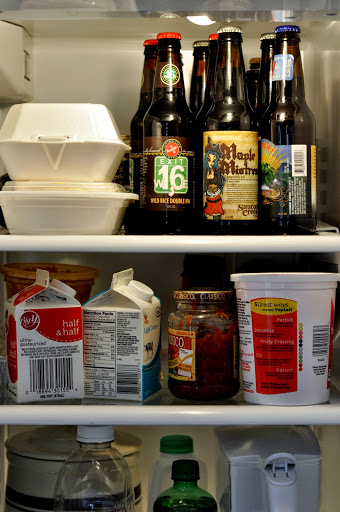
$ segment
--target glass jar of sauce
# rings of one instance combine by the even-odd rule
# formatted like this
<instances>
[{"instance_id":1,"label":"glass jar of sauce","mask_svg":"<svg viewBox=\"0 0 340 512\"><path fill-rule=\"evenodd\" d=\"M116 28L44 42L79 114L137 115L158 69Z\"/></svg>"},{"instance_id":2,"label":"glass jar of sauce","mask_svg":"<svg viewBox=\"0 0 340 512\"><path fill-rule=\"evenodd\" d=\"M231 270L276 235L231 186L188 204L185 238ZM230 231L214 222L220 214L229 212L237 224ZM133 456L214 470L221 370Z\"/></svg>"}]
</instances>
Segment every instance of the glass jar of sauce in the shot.
<instances>
[{"instance_id":1,"label":"glass jar of sauce","mask_svg":"<svg viewBox=\"0 0 340 512\"><path fill-rule=\"evenodd\" d=\"M234 396L239 388L238 345L238 326L233 290L222 291L209 289L175 290L174 297L177 302L177 312L169 314L168 343L169 389L173 395L179 398L195 400L212 400L223 399Z\"/></svg>"}]
</instances>

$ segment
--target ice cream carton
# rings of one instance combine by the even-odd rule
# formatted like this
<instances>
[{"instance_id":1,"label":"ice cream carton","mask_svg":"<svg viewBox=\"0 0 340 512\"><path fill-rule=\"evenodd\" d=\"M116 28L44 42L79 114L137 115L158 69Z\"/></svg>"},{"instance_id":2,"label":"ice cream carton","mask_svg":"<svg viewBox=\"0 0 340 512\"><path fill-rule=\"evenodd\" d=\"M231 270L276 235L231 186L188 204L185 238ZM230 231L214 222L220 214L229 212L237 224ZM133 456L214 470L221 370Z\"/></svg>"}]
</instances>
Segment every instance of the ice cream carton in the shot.
<instances>
[{"instance_id":1,"label":"ice cream carton","mask_svg":"<svg viewBox=\"0 0 340 512\"><path fill-rule=\"evenodd\" d=\"M133 269L129 269L113 275L111 289L100 294L83 305L85 398L105 398L142 401L160 389L160 325L161 309L159 299L154 296L154 291L141 282L133 280Z\"/></svg>"},{"instance_id":2,"label":"ice cream carton","mask_svg":"<svg viewBox=\"0 0 340 512\"><path fill-rule=\"evenodd\" d=\"M7 353L8 383L9 397L18 403L62 399L80 398L84 397L82 322L81 304L74 298L75 290L57 280L49 281L49 272L38 269L36 275L36 282L7 300L5 314Z\"/></svg>"}]
</instances>

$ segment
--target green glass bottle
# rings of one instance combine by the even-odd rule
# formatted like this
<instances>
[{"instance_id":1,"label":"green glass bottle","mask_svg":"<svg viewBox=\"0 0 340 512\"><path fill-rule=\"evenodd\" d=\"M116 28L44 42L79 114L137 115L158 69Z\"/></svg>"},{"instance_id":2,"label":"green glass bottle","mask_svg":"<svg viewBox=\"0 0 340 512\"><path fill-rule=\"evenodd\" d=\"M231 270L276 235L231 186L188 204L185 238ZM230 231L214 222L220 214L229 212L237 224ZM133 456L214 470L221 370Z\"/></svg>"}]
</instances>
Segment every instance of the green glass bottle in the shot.
<instances>
[{"instance_id":1,"label":"green glass bottle","mask_svg":"<svg viewBox=\"0 0 340 512\"><path fill-rule=\"evenodd\" d=\"M174 482L173 486L162 493L154 503L153 512L217 512L217 504L214 498L206 491L197 486L197 482L199 479L199 463L195 460L184 459L174 461L172 465L172 475L171 477Z\"/></svg>"}]
</instances>

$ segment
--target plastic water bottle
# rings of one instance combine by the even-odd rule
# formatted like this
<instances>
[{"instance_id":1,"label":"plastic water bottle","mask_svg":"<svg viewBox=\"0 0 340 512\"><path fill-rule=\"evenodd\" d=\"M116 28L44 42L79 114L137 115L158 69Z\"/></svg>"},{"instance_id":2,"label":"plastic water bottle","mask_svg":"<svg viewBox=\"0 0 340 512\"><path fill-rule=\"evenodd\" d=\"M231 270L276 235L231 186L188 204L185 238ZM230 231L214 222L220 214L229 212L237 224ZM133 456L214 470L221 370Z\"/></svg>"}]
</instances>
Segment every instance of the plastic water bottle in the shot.
<instances>
[{"instance_id":1,"label":"plastic water bottle","mask_svg":"<svg viewBox=\"0 0 340 512\"><path fill-rule=\"evenodd\" d=\"M160 454L152 469L150 480L148 498L148 512L152 512L154 503L157 497L164 491L169 488L172 484L171 476L172 472L172 465L175 460L184 459L197 460L199 463L201 478L200 482L203 488L207 488L207 475L206 464L198 460L194 454L193 440L190 436L184 435L169 435L161 438L160 443Z\"/></svg>"},{"instance_id":2,"label":"plastic water bottle","mask_svg":"<svg viewBox=\"0 0 340 512\"><path fill-rule=\"evenodd\" d=\"M77 439L80 445L78 449L74 450L64 463L59 473L54 494L54 512L67 512L74 511L81 512L90 511L113 512L134 512L134 500L132 480L129 468L124 458L111 444L114 439L114 431L112 426L78 426L77 433Z\"/></svg>"},{"instance_id":3,"label":"plastic water bottle","mask_svg":"<svg viewBox=\"0 0 340 512\"><path fill-rule=\"evenodd\" d=\"M183 459L174 461L172 467L172 480L174 480L173 486L162 493L156 500L152 512L217 512L217 504L214 498L209 493L198 486L197 483L199 479L199 465L197 461L193 460L187 460Z\"/></svg>"}]
</instances>

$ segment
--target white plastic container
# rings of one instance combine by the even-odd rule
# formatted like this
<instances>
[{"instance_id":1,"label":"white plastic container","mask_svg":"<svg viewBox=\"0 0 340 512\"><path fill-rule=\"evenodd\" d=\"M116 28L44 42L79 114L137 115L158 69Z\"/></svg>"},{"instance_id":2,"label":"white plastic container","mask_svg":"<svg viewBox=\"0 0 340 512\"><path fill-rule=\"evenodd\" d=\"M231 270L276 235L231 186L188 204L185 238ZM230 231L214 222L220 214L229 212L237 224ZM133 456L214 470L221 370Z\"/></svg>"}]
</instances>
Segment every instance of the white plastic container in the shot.
<instances>
[{"instance_id":1,"label":"white plastic container","mask_svg":"<svg viewBox=\"0 0 340 512\"><path fill-rule=\"evenodd\" d=\"M136 194L128 193L119 185L112 183L65 183L31 182L7 182L0 193L0 203L8 230L12 234L55 235L68 235L115 234L119 232L122 224L125 211L131 200L139 198Z\"/></svg>"},{"instance_id":2,"label":"white plastic container","mask_svg":"<svg viewBox=\"0 0 340 512\"><path fill-rule=\"evenodd\" d=\"M199 486L205 490L207 487L207 471L206 464L198 459L194 453L193 440L190 436L182 435L169 435L161 438L160 443L160 453L150 472L148 499L148 512L153 512L153 506L155 501L162 492L173 486L173 482L171 478L172 463L176 460L183 459L188 459L197 460L199 464L200 475Z\"/></svg>"},{"instance_id":3,"label":"white plastic container","mask_svg":"<svg viewBox=\"0 0 340 512\"><path fill-rule=\"evenodd\" d=\"M57 477L63 463L73 450L77 448L76 434L77 428L73 426L44 426L28 431L18 433L10 437L6 442L8 464L5 512L13 512L19 510L30 512L53 512L53 496ZM135 512L142 512L142 497L140 463L140 455L142 444L139 438L115 428L115 438L113 445L124 457L130 469L133 482L135 498Z\"/></svg>"},{"instance_id":4,"label":"white plastic container","mask_svg":"<svg viewBox=\"0 0 340 512\"><path fill-rule=\"evenodd\" d=\"M122 141L120 133L111 112L104 105L86 104L63 104L25 103L11 107L0 130L0 154L11 180L64 181L71 182L78 181L99 182L112 180L125 153L130 150L129 146Z\"/></svg>"},{"instance_id":5,"label":"white plastic container","mask_svg":"<svg viewBox=\"0 0 340 512\"><path fill-rule=\"evenodd\" d=\"M337 283L340 279L340 274L330 273L261 273L257 274L233 274L230 279L235 282L240 338L240 347L244 396L247 402L269 405L303 405L323 403L329 401L331 360L334 319L335 297Z\"/></svg>"}]
</instances>

